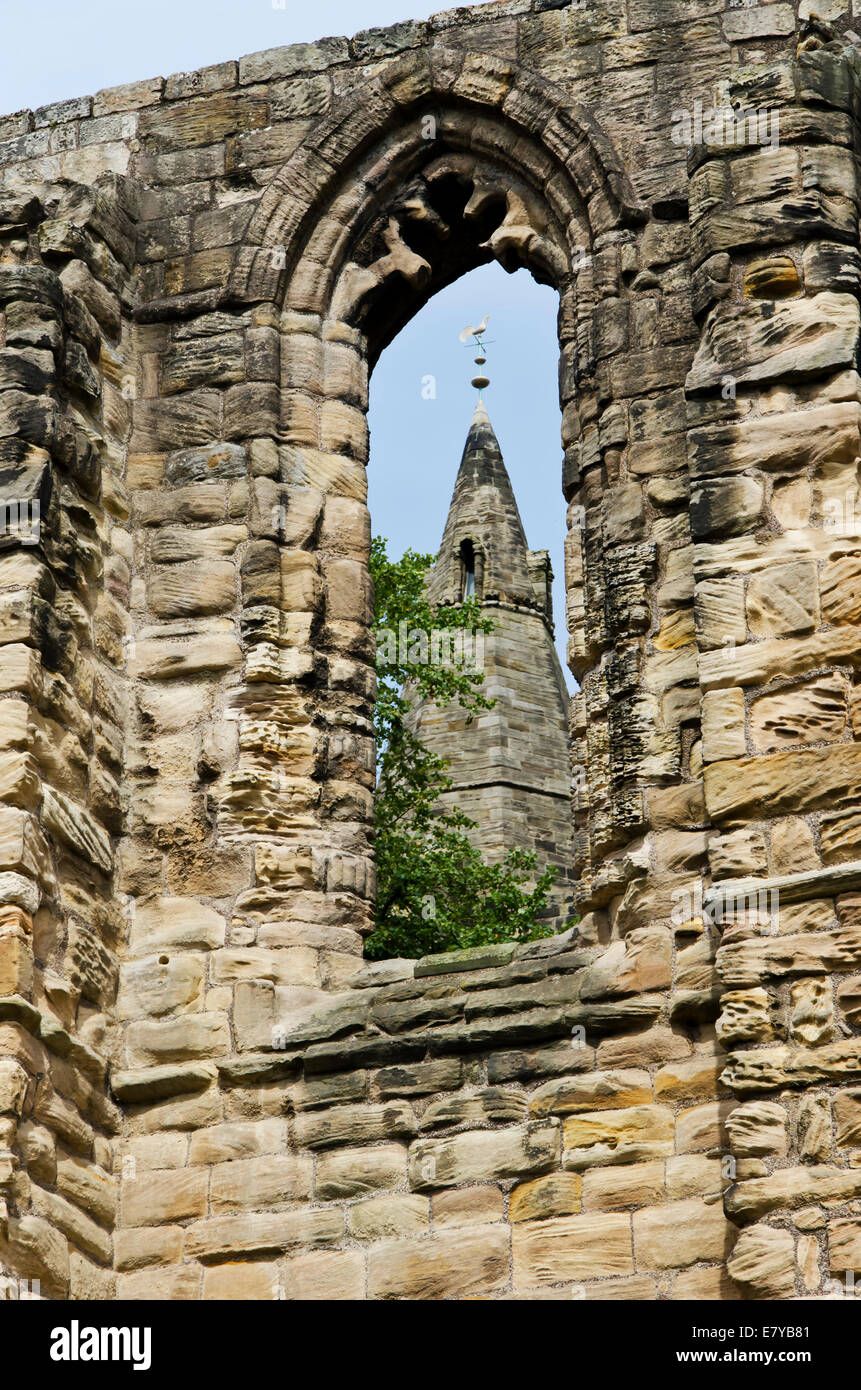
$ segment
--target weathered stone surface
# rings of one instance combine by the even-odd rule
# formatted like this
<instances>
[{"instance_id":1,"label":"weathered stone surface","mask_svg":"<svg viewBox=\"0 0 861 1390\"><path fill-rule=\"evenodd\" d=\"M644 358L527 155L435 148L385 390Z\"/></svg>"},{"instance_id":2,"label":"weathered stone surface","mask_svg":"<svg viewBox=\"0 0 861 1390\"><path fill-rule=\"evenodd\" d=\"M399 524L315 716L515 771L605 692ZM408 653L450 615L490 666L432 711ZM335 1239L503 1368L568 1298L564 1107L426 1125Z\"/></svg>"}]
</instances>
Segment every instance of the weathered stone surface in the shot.
<instances>
[{"instance_id":1,"label":"weathered stone surface","mask_svg":"<svg viewBox=\"0 0 861 1390\"><path fill-rule=\"evenodd\" d=\"M603 1109L650 1103L652 1098L651 1085L647 1071L592 1072L580 1077L565 1077L546 1083L535 1090L529 1103L530 1114L535 1117L584 1111L590 1109Z\"/></svg>"},{"instance_id":2,"label":"weathered stone surface","mask_svg":"<svg viewBox=\"0 0 861 1390\"><path fill-rule=\"evenodd\" d=\"M791 988L790 1036L794 1040L808 1046L813 1046L830 1040L834 1034L832 993L829 982L821 979L807 979L796 982Z\"/></svg>"},{"instance_id":3,"label":"weathered stone surface","mask_svg":"<svg viewBox=\"0 0 861 1390\"><path fill-rule=\"evenodd\" d=\"M759 1223L741 1232L727 1264L728 1273L739 1284L749 1297L773 1299L791 1296L795 1285L794 1243L790 1231Z\"/></svg>"},{"instance_id":4,"label":"weathered stone surface","mask_svg":"<svg viewBox=\"0 0 861 1390\"><path fill-rule=\"evenodd\" d=\"M227 1048L229 1036L229 1021L225 1012L193 1014L149 1022L142 1020L130 1024L126 1033L126 1057L130 1064L160 1064L170 1062L181 1062L221 1056Z\"/></svg>"},{"instance_id":5,"label":"weathered stone surface","mask_svg":"<svg viewBox=\"0 0 861 1390\"><path fill-rule=\"evenodd\" d=\"M800 752L774 753L757 759L756 778L751 778L749 766L744 762L724 762L706 767L704 773L706 801L712 815L722 821L735 825L753 810L763 796L768 796L772 814L801 813L825 807L852 806L858 797L861 778L861 750L858 745L849 744L838 748L811 748Z\"/></svg>"},{"instance_id":6,"label":"weathered stone surface","mask_svg":"<svg viewBox=\"0 0 861 1390\"><path fill-rule=\"evenodd\" d=\"M527 1288L532 1286L625 1275L633 1272L630 1217L622 1214L585 1214L514 1225L512 1237L514 1277L516 1287Z\"/></svg>"},{"instance_id":7,"label":"weathered stone surface","mask_svg":"<svg viewBox=\"0 0 861 1390\"><path fill-rule=\"evenodd\" d=\"M399 1187L406 1178L407 1164L407 1150L399 1145L386 1144L367 1148L360 1148L322 1154L317 1161L316 1180L316 1195L324 1200L362 1196L377 1189Z\"/></svg>"},{"instance_id":8,"label":"weathered stone surface","mask_svg":"<svg viewBox=\"0 0 861 1390\"><path fill-rule=\"evenodd\" d=\"M653 1105L575 1115L565 1120L563 1128L565 1149L563 1163L565 1167L580 1170L595 1165L632 1163L673 1153L673 1113L664 1106Z\"/></svg>"},{"instance_id":9,"label":"weathered stone surface","mask_svg":"<svg viewBox=\"0 0 861 1390\"><path fill-rule=\"evenodd\" d=\"M209 1209L212 1215L271 1207L310 1198L312 1163L307 1158L286 1154L267 1154L263 1156L217 1164L213 1167L210 1184Z\"/></svg>"},{"instance_id":10,"label":"weathered stone surface","mask_svg":"<svg viewBox=\"0 0 861 1390\"><path fill-rule=\"evenodd\" d=\"M223 917L207 906L189 898L160 898L136 906L132 930L132 944L137 954L144 955L152 951L171 949L210 949L223 945L225 938L225 922Z\"/></svg>"},{"instance_id":11,"label":"weathered stone surface","mask_svg":"<svg viewBox=\"0 0 861 1390\"><path fill-rule=\"evenodd\" d=\"M438 1191L431 1198L431 1217L435 1228L446 1226L471 1226L504 1220L504 1196L500 1187L490 1184Z\"/></svg>"},{"instance_id":12,"label":"weathered stone surface","mask_svg":"<svg viewBox=\"0 0 861 1390\"><path fill-rule=\"evenodd\" d=\"M604 1039L597 1048L597 1060L599 1067L633 1067L638 1063L644 1066L677 1060L689 1056L693 1048L684 1034L663 1026L658 1026L626 1037Z\"/></svg>"},{"instance_id":13,"label":"weathered stone surface","mask_svg":"<svg viewBox=\"0 0 861 1390\"><path fill-rule=\"evenodd\" d=\"M759 1218L779 1209L794 1209L816 1202L834 1199L842 1202L856 1197L861 1189L861 1172L852 1169L844 1170L826 1166L804 1166L779 1169L769 1176L737 1182L728 1192L725 1200L726 1210L731 1217L743 1221Z\"/></svg>"},{"instance_id":14,"label":"weathered stone surface","mask_svg":"<svg viewBox=\"0 0 861 1390\"><path fill-rule=\"evenodd\" d=\"M551 1167L559 1155L560 1133L558 1122L535 1122L494 1132L476 1131L441 1139L421 1139L411 1145L409 1159L409 1179L411 1188L422 1191L474 1181L519 1177L541 1172Z\"/></svg>"},{"instance_id":15,"label":"weathered stone surface","mask_svg":"<svg viewBox=\"0 0 861 1390\"><path fill-rule=\"evenodd\" d=\"M682 1268L706 1260L720 1260L726 1257L731 1237L731 1229L719 1204L708 1205L698 1199L669 1203L635 1212L633 1216L634 1246L638 1267L646 1269Z\"/></svg>"},{"instance_id":16,"label":"weathered stone surface","mask_svg":"<svg viewBox=\"0 0 861 1390\"><path fill-rule=\"evenodd\" d=\"M364 1261L360 1253L352 1251L338 1252L314 1252L294 1257L284 1263L281 1287L287 1300L357 1300L365 1297L365 1272Z\"/></svg>"},{"instance_id":17,"label":"weathered stone surface","mask_svg":"<svg viewBox=\"0 0 861 1390\"><path fill-rule=\"evenodd\" d=\"M757 752L771 752L793 745L834 741L842 737L846 724L846 703L842 682L832 677L806 682L775 696L764 696L751 704L751 733Z\"/></svg>"},{"instance_id":18,"label":"weathered stone surface","mask_svg":"<svg viewBox=\"0 0 861 1390\"><path fill-rule=\"evenodd\" d=\"M402 1096L433 1094L438 1091L454 1089L460 1084L462 1073L461 1062L455 1057L411 1066L384 1068L377 1072L374 1079L374 1091L383 1099Z\"/></svg>"},{"instance_id":19,"label":"weathered stone surface","mask_svg":"<svg viewBox=\"0 0 861 1390\"><path fill-rule=\"evenodd\" d=\"M526 1118L527 1106L526 1098L517 1092L491 1088L465 1097L447 1097L431 1103L421 1116L420 1129L425 1131L468 1124L473 1125L488 1121L502 1123Z\"/></svg>"},{"instance_id":20,"label":"weathered stone surface","mask_svg":"<svg viewBox=\"0 0 861 1390\"><path fill-rule=\"evenodd\" d=\"M150 1269L120 1275L117 1281L117 1297L122 1300L135 1301L190 1301L200 1297L201 1274L199 1268L192 1265Z\"/></svg>"},{"instance_id":21,"label":"weathered stone surface","mask_svg":"<svg viewBox=\"0 0 861 1390\"><path fill-rule=\"evenodd\" d=\"M705 1104L688 1108L680 1112L676 1118L676 1150L682 1153L692 1152L713 1151L724 1146L726 1137L725 1122L732 1108L730 1102L714 1101Z\"/></svg>"},{"instance_id":22,"label":"weathered stone surface","mask_svg":"<svg viewBox=\"0 0 861 1390\"><path fill-rule=\"evenodd\" d=\"M582 1201L584 1210L609 1210L643 1206L663 1201L666 1195L664 1165L658 1161L625 1165L618 1168L598 1169L583 1175Z\"/></svg>"},{"instance_id":23,"label":"weathered stone surface","mask_svg":"<svg viewBox=\"0 0 861 1390\"><path fill-rule=\"evenodd\" d=\"M46 785L43 791L42 804L42 820L46 828L88 862L107 873L114 866L109 838L105 831L84 808L75 803L62 793Z\"/></svg>"},{"instance_id":24,"label":"weathered stone surface","mask_svg":"<svg viewBox=\"0 0 861 1390\"><path fill-rule=\"evenodd\" d=\"M368 1263L368 1293L371 1298L437 1299L446 1297L488 1294L503 1286L509 1280L510 1234L503 1226L488 1226L437 1234L420 1241L402 1240L395 1243L383 1242L371 1250Z\"/></svg>"},{"instance_id":25,"label":"weathered stone surface","mask_svg":"<svg viewBox=\"0 0 861 1390\"><path fill-rule=\"evenodd\" d=\"M834 1114L836 1133L836 1142L839 1147L861 1147L861 1090L849 1089L838 1093L834 1100Z\"/></svg>"},{"instance_id":26,"label":"weathered stone surface","mask_svg":"<svg viewBox=\"0 0 861 1390\"><path fill-rule=\"evenodd\" d=\"M130 673L146 679L161 680L196 676L202 673L223 670L237 664L241 656L239 645L228 632L186 636L181 640L172 633L162 636L146 637L136 643L129 663Z\"/></svg>"},{"instance_id":27,"label":"weathered stone surface","mask_svg":"<svg viewBox=\"0 0 861 1390\"><path fill-rule=\"evenodd\" d=\"M831 1113L829 1101L823 1096L805 1096L799 1107L797 1119L797 1139L799 1156L806 1162L820 1162L831 1157L832 1149Z\"/></svg>"},{"instance_id":28,"label":"weathered stone surface","mask_svg":"<svg viewBox=\"0 0 861 1390\"><path fill-rule=\"evenodd\" d=\"M211 1218L193 1223L187 1230L185 1250L192 1259L215 1260L305 1245L313 1246L332 1243L342 1239L345 1228L343 1213L329 1208L266 1214L248 1214Z\"/></svg>"},{"instance_id":29,"label":"weathered stone surface","mask_svg":"<svg viewBox=\"0 0 861 1390\"><path fill-rule=\"evenodd\" d=\"M29 1280L38 1279L41 1291L58 1298L65 1298L68 1293L70 1270L69 1247L64 1235L42 1216L31 1213L25 1213L17 1218L10 1218L8 1225L8 1250L20 1275Z\"/></svg>"},{"instance_id":30,"label":"weathered stone surface","mask_svg":"<svg viewBox=\"0 0 861 1390\"><path fill-rule=\"evenodd\" d=\"M236 573L233 565L225 561L197 561L193 566L173 565L155 573L148 584L148 597L151 610L159 618L178 618L194 615L209 615L223 612L232 608L236 601Z\"/></svg>"},{"instance_id":31,"label":"weathered stone surface","mask_svg":"<svg viewBox=\"0 0 861 1390\"><path fill-rule=\"evenodd\" d=\"M191 1135L189 1146L189 1160L191 1164L217 1164L236 1159L245 1159L268 1153L276 1153L283 1148L286 1140L286 1123L278 1119L266 1119L256 1123L246 1122L212 1125Z\"/></svg>"},{"instance_id":32,"label":"weathered stone surface","mask_svg":"<svg viewBox=\"0 0 861 1390\"><path fill-rule=\"evenodd\" d=\"M857 1027L861 1016L861 977L854 977L843 981L838 985L837 994L838 1003L843 1014L850 1025Z\"/></svg>"},{"instance_id":33,"label":"weathered stone surface","mask_svg":"<svg viewBox=\"0 0 861 1390\"><path fill-rule=\"evenodd\" d=\"M266 1261L257 1261L243 1265L231 1263L204 1270L203 1287L203 1298L224 1301L257 1301L277 1297L279 1288L277 1264Z\"/></svg>"},{"instance_id":34,"label":"weathered stone surface","mask_svg":"<svg viewBox=\"0 0 861 1390\"><path fill-rule=\"evenodd\" d=\"M309 1112L297 1116L294 1129L297 1145L313 1149L323 1149L343 1144L358 1144L401 1136L409 1137L417 1133L417 1123L411 1107L404 1102L392 1101L381 1106L339 1106L320 1112Z\"/></svg>"},{"instance_id":35,"label":"weathered stone surface","mask_svg":"<svg viewBox=\"0 0 861 1390\"><path fill-rule=\"evenodd\" d=\"M858 338L859 320L857 306L848 296L827 292L778 306L753 304L734 305L720 304L713 311L686 383L689 392L699 392L720 387L726 374L741 382L765 382L787 374L807 374L848 365L853 360Z\"/></svg>"},{"instance_id":36,"label":"weathered stone surface","mask_svg":"<svg viewBox=\"0 0 861 1390\"><path fill-rule=\"evenodd\" d=\"M835 931L773 937L760 937L721 947L717 953L716 964L722 980L730 986L753 986L766 975L775 977L824 974L834 970L851 969L861 963L861 928L847 927ZM805 1038L799 1034L801 1041L822 1041L822 1036Z\"/></svg>"},{"instance_id":37,"label":"weathered stone surface","mask_svg":"<svg viewBox=\"0 0 861 1390\"><path fill-rule=\"evenodd\" d=\"M760 575L753 576L748 587L747 598L747 613L750 632L755 635L768 636L810 631L818 624L818 591L815 565L808 563L797 563L777 566Z\"/></svg>"},{"instance_id":38,"label":"weathered stone surface","mask_svg":"<svg viewBox=\"0 0 861 1390\"><path fill-rule=\"evenodd\" d=\"M581 1210L581 1178L578 1174L556 1173L534 1179L518 1186L512 1191L509 1206L509 1220L514 1223L575 1214Z\"/></svg>"},{"instance_id":39,"label":"weathered stone surface","mask_svg":"<svg viewBox=\"0 0 861 1390\"><path fill-rule=\"evenodd\" d=\"M735 688L722 691L709 692L704 698L702 723L703 761L712 761L743 757L746 751L745 732L745 714L744 693L741 689Z\"/></svg>"},{"instance_id":40,"label":"weathered stone surface","mask_svg":"<svg viewBox=\"0 0 861 1390\"><path fill-rule=\"evenodd\" d=\"M783 1086L796 1086L844 1078L850 1079L861 1074L861 1039L851 1039L816 1049L800 1049L793 1051L784 1047L743 1054L731 1054L723 1078L726 1084L738 1092L777 1089Z\"/></svg>"},{"instance_id":41,"label":"weathered stone surface","mask_svg":"<svg viewBox=\"0 0 861 1390\"><path fill-rule=\"evenodd\" d=\"M430 1204L428 1198L415 1194L401 1194L371 1197L350 1206L348 1224L350 1233L355 1239L372 1241L421 1234L429 1226Z\"/></svg>"},{"instance_id":42,"label":"weathered stone surface","mask_svg":"<svg viewBox=\"0 0 861 1390\"><path fill-rule=\"evenodd\" d=\"M205 973L205 962L201 956L190 953L170 960L160 956L149 956L122 967L118 1006L119 1016L126 1019L147 1015L162 1015L174 1012L194 1011L201 1008Z\"/></svg>"},{"instance_id":43,"label":"weathered stone surface","mask_svg":"<svg viewBox=\"0 0 861 1390\"><path fill-rule=\"evenodd\" d=\"M588 1001L658 989L669 985L671 976L670 963L671 947L669 933L661 929L639 928L628 933L624 942L613 943L596 964L588 970L579 990L579 998Z\"/></svg>"},{"instance_id":44,"label":"weathered stone surface","mask_svg":"<svg viewBox=\"0 0 861 1390\"><path fill-rule=\"evenodd\" d=\"M730 1111L725 1121L733 1154L742 1157L784 1156L788 1147L788 1115L784 1108L777 1103L764 1101L745 1104Z\"/></svg>"},{"instance_id":45,"label":"weathered stone surface","mask_svg":"<svg viewBox=\"0 0 861 1390\"><path fill-rule=\"evenodd\" d=\"M89 1164L77 1156L60 1154L56 1169L58 1192L93 1215L101 1224L110 1227L114 1224L117 1204L116 1183L112 1176L97 1165Z\"/></svg>"},{"instance_id":46,"label":"weathered stone surface","mask_svg":"<svg viewBox=\"0 0 861 1390\"><path fill-rule=\"evenodd\" d=\"M188 1169L190 1170L146 1173L123 1183L121 1191L121 1208L124 1225L133 1226L168 1224L180 1219L203 1216L206 1210L208 1175L205 1169Z\"/></svg>"},{"instance_id":47,"label":"weathered stone surface","mask_svg":"<svg viewBox=\"0 0 861 1390\"><path fill-rule=\"evenodd\" d=\"M720 1075L724 1062L722 1055L712 1056L705 1054L663 1066L654 1075L655 1096L658 1101L668 1102L710 1097L720 1090Z\"/></svg>"},{"instance_id":48,"label":"weathered stone surface","mask_svg":"<svg viewBox=\"0 0 861 1390\"><path fill-rule=\"evenodd\" d=\"M832 1273L851 1270L857 1272L861 1267L861 1222L847 1220L836 1220L828 1223L829 1266Z\"/></svg>"}]
</instances>

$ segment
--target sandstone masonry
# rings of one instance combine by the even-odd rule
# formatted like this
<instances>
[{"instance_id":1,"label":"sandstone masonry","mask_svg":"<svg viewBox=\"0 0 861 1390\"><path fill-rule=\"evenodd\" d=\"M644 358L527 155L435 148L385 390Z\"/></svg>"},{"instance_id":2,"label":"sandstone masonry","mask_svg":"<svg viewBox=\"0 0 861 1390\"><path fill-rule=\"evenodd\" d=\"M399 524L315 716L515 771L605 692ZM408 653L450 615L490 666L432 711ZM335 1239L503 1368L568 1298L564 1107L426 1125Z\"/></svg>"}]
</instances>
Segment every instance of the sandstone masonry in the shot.
<instances>
[{"instance_id":1,"label":"sandstone masonry","mask_svg":"<svg viewBox=\"0 0 861 1390\"><path fill-rule=\"evenodd\" d=\"M859 61L842 0L816 20L807 2L736 5L726 0L503 0L385 29L286 48L0 118L0 1264L56 1298L785 1298L821 1294L861 1262L861 591L858 175ZM574 762L588 770L575 810L571 871L579 883L580 928L545 942L417 962L364 963L361 945L372 921L373 662L365 473L367 378L381 350L436 289L489 258L530 271L558 291L570 663L582 688L569 707Z\"/></svg>"}]
</instances>

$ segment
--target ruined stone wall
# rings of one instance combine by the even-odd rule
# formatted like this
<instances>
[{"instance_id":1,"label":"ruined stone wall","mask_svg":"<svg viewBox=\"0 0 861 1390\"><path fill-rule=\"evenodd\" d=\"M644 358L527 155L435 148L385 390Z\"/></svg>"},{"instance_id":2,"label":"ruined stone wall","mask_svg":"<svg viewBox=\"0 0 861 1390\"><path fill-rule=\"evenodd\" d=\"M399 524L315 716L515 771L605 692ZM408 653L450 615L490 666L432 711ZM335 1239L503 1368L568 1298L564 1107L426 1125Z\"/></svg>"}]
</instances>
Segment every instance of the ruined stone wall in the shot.
<instances>
[{"instance_id":1,"label":"ruined stone wall","mask_svg":"<svg viewBox=\"0 0 861 1390\"><path fill-rule=\"evenodd\" d=\"M857 669L859 657L857 60L841 14L832 30L782 4L503 1L418 24L282 49L0 120L0 480L17 510L0 571L0 1262L55 1297L435 1297L450 1296L791 1297L861 1264L861 1089ZM575 821L583 919L577 937L442 962L363 964L372 897L373 685L366 491L368 374L385 344L435 290L493 255L558 289L570 659L583 691L571 702L575 757L589 772ZM730 141L706 140L695 115L719 100L767 114Z\"/></svg>"}]
</instances>

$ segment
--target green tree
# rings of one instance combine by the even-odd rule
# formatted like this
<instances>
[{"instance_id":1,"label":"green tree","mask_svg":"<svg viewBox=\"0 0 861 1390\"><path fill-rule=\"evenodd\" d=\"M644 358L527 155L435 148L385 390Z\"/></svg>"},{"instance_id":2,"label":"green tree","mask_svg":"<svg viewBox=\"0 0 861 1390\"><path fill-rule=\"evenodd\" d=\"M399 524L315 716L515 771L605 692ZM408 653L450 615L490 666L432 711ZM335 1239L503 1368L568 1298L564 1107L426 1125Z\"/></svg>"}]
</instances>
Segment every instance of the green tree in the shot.
<instances>
[{"instance_id":1,"label":"green tree","mask_svg":"<svg viewBox=\"0 0 861 1390\"><path fill-rule=\"evenodd\" d=\"M384 538L373 538L370 565L375 588L375 624L378 647L378 693L375 714L375 732L379 773L375 805L377 882L376 927L365 948L368 958L409 957L511 939L526 940L549 934L550 928L540 921L555 874L552 867L537 875L536 855L515 849L499 864L487 865L465 836L473 823L459 810L446 810L439 802L440 794L451 786L446 761L429 751L406 725L412 702L428 698L441 706L456 699L470 718L494 704L482 692L483 672L469 669L466 661L434 661L431 643L416 636L446 629L486 634L494 628L476 599L433 609L426 598L425 577L435 557L407 550L399 561L389 559Z\"/></svg>"}]
</instances>

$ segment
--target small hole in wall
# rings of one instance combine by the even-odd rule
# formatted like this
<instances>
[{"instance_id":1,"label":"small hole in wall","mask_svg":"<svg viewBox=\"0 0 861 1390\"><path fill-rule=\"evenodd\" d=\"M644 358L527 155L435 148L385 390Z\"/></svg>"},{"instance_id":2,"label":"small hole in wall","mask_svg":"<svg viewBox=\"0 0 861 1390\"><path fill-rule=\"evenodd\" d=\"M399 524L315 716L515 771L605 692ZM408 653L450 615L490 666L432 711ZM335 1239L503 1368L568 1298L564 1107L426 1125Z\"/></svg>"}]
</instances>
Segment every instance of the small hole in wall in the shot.
<instances>
[{"instance_id":1,"label":"small hole in wall","mask_svg":"<svg viewBox=\"0 0 861 1390\"><path fill-rule=\"evenodd\" d=\"M169 962L169 958L166 954L159 957L159 965L167 965Z\"/></svg>"}]
</instances>

